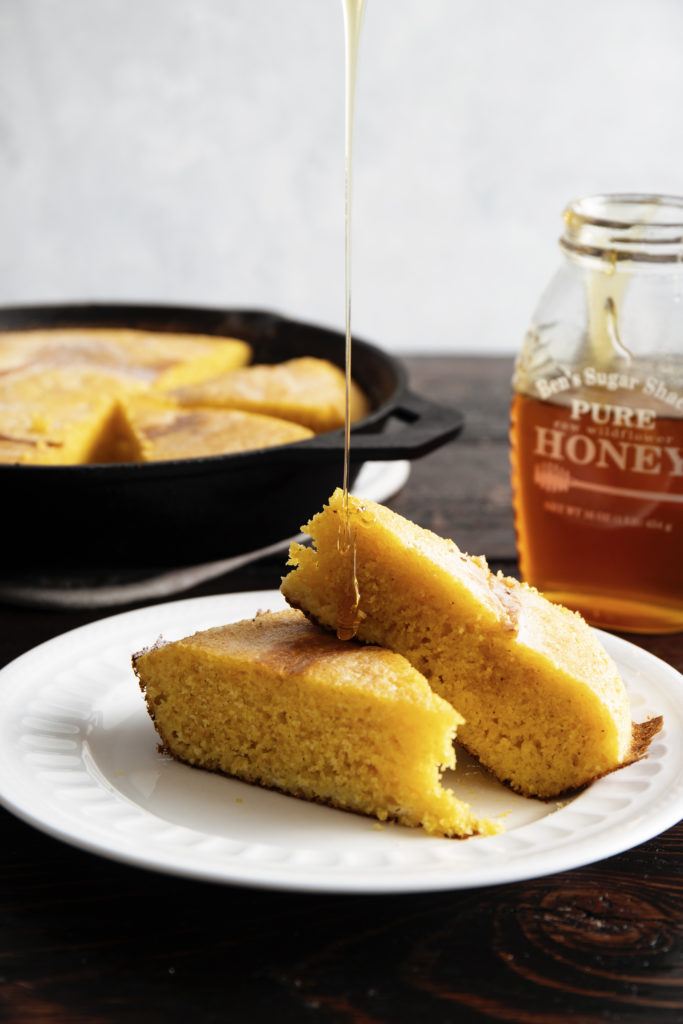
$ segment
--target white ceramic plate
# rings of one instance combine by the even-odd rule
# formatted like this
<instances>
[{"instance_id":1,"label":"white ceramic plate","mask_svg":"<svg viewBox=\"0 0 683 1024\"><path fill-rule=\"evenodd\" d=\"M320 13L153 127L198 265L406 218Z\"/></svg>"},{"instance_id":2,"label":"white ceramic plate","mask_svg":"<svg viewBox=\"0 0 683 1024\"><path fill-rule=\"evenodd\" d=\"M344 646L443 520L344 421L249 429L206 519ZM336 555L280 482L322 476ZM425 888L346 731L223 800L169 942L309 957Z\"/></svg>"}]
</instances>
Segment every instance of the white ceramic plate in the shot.
<instances>
[{"instance_id":1,"label":"white ceramic plate","mask_svg":"<svg viewBox=\"0 0 683 1024\"><path fill-rule=\"evenodd\" d=\"M130 864L214 882L304 891L376 893L458 889L518 881L573 868L624 851L662 832L683 817L683 676L661 661L621 639L602 633L601 639L618 664L628 686L635 721L663 713L665 726L652 742L649 757L598 782L568 802L550 803L528 800L510 793L463 755L446 781L482 815L503 815L507 830L501 835L460 841L432 838L422 832L319 806L179 764L157 752L157 739L131 668L130 655L162 636L169 639L284 605L280 593L271 591L183 600L149 607L106 618L46 642L0 671L0 801L10 810L38 828L69 843Z\"/></svg>"}]
</instances>

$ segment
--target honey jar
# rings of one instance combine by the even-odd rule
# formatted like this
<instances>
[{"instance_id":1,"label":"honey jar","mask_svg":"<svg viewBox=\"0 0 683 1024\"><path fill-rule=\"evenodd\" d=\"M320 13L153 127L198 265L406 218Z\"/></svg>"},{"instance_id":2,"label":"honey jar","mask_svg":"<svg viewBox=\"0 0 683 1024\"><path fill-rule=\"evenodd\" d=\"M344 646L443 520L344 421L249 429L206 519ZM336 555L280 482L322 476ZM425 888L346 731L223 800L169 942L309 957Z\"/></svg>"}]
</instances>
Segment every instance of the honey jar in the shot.
<instances>
[{"instance_id":1,"label":"honey jar","mask_svg":"<svg viewBox=\"0 0 683 1024\"><path fill-rule=\"evenodd\" d=\"M562 263L540 300L515 365L511 414L511 457L516 532L521 576L550 598L578 611L592 624L618 630L648 633L683 631L683 198L657 195L622 194L592 196L570 203L564 213L564 231L560 240Z\"/></svg>"}]
</instances>

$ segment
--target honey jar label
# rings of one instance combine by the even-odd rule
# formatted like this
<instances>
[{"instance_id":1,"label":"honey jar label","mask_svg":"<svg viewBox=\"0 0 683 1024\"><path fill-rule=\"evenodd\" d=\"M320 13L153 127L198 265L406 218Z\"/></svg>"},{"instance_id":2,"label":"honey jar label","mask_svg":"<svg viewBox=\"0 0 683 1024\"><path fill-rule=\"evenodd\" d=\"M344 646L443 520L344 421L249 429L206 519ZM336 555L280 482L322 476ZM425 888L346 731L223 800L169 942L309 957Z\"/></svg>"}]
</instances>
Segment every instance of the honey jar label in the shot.
<instances>
[{"instance_id":1,"label":"honey jar label","mask_svg":"<svg viewBox=\"0 0 683 1024\"><path fill-rule=\"evenodd\" d=\"M604 611L615 594L634 593L648 605L664 603L680 607L683 596L683 418L677 405L681 396L653 375L598 376L593 366L537 382L536 396L520 392L513 397L511 429L515 517L522 575L540 589L584 612L594 622L629 626L634 620Z\"/></svg>"},{"instance_id":2,"label":"honey jar label","mask_svg":"<svg viewBox=\"0 0 683 1024\"><path fill-rule=\"evenodd\" d=\"M525 452L527 484L541 491L547 511L592 522L639 525L671 532L683 508L683 418L674 415L683 409L683 396L653 375L600 372L590 366L534 382L539 399L518 395L515 415L519 420L519 445ZM659 505L654 515L653 502Z\"/></svg>"}]
</instances>

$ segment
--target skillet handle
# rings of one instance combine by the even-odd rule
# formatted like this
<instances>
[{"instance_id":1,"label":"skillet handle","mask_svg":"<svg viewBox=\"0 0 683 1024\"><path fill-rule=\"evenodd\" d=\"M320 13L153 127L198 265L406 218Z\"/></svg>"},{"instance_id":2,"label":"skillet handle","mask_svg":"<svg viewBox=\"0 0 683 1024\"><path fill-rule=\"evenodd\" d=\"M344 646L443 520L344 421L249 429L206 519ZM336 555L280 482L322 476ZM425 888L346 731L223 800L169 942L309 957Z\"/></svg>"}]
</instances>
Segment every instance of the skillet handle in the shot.
<instances>
[{"instance_id":1,"label":"skillet handle","mask_svg":"<svg viewBox=\"0 0 683 1024\"><path fill-rule=\"evenodd\" d=\"M378 433L351 432L351 461L370 460L383 461L418 458L436 449L457 436L463 428L464 416L459 410L438 404L407 390L401 397L397 406L391 410L388 420L397 419L401 425ZM332 451L343 451L344 445L343 431L332 431L303 443L310 451L315 450L328 454Z\"/></svg>"}]
</instances>

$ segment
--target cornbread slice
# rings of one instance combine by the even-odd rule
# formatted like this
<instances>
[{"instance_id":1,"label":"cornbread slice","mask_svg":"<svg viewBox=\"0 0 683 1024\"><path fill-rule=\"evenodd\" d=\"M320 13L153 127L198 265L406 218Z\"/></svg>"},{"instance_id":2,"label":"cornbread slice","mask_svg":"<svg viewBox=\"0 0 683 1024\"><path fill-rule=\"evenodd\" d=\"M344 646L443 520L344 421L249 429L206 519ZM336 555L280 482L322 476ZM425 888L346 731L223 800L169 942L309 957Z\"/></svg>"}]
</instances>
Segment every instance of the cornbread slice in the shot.
<instances>
[{"instance_id":1,"label":"cornbread slice","mask_svg":"<svg viewBox=\"0 0 683 1024\"><path fill-rule=\"evenodd\" d=\"M0 374L4 376L50 370L89 370L117 375L121 381L143 381L162 389L189 384L245 364L251 359L251 347L244 341L225 337L120 328L47 328L43 329L0 332Z\"/></svg>"},{"instance_id":2,"label":"cornbread slice","mask_svg":"<svg viewBox=\"0 0 683 1024\"><path fill-rule=\"evenodd\" d=\"M112 398L129 393L144 393L148 388L143 381L126 377L106 367L95 369L88 367L56 368L40 370L33 369L15 373L0 374L0 401L6 404L42 404L48 408L53 400L65 401L71 399L81 400L83 396L105 395Z\"/></svg>"},{"instance_id":3,"label":"cornbread slice","mask_svg":"<svg viewBox=\"0 0 683 1024\"><path fill-rule=\"evenodd\" d=\"M173 391L173 398L182 405L230 408L262 413L302 424L319 433L339 428L345 424L346 379L343 371L329 361L313 357L300 357L277 364L255 364L206 380L196 385ZM352 380L350 396L350 417L352 423L368 414L370 406L367 398L357 384Z\"/></svg>"},{"instance_id":4,"label":"cornbread slice","mask_svg":"<svg viewBox=\"0 0 683 1024\"><path fill-rule=\"evenodd\" d=\"M109 395L95 393L91 395L87 391L79 395L56 395L50 401L36 402L7 403L0 398L0 463L32 465L73 465L96 460L96 453L104 437L108 436L115 419L115 402Z\"/></svg>"},{"instance_id":5,"label":"cornbread slice","mask_svg":"<svg viewBox=\"0 0 683 1024\"><path fill-rule=\"evenodd\" d=\"M314 433L301 425L272 417L234 410L178 408L171 403L140 396L130 396L119 403L118 436L115 449L109 453L112 461L162 461L197 457L259 449L309 439Z\"/></svg>"},{"instance_id":6,"label":"cornbread slice","mask_svg":"<svg viewBox=\"0 0 683 1024\"><path fill-rule=\"evenodd\" d=\"M380 644L405 656L428 680L435 692L452 704L466 721L458 730L458 740L500 779L522 794L549 798L574 790L643 755L651 737L661 726L661 719L633 727L625 687L614 664L581 616L544 599L537 591L513 579L490 573L484 558L468 557L453 543L419 527L382 506L348 496L349 528L356 547L356 578L359 592L357 638L367 643ZM326 507L302 529L313 537L314 547L292 544L289 564L296 567L284 578L281 589L287 601L326 628L336 630L348 599L350 562L339 555L340 524L345 520L342 491L337 490Z\"/></svg>"},{"instance_id":7,"label":"cornbread slice","mask_svg":"<svg viewBox=\"0 0 683 1024\"><path fill-rule=\"evenodd\" d=\"M466 836L499 830L491 821L478 821L469 806L440 784L441 768L454 765L453 738L460 718L447 703L434 694L423 677L400 656L380 648L342 642L315 627L299 611L287 610L212 629L134 655L133 664L150 714L165 749L179 760L307 799L411 826L420 826L438 836Z\"/></svg>"}]
</instances>

